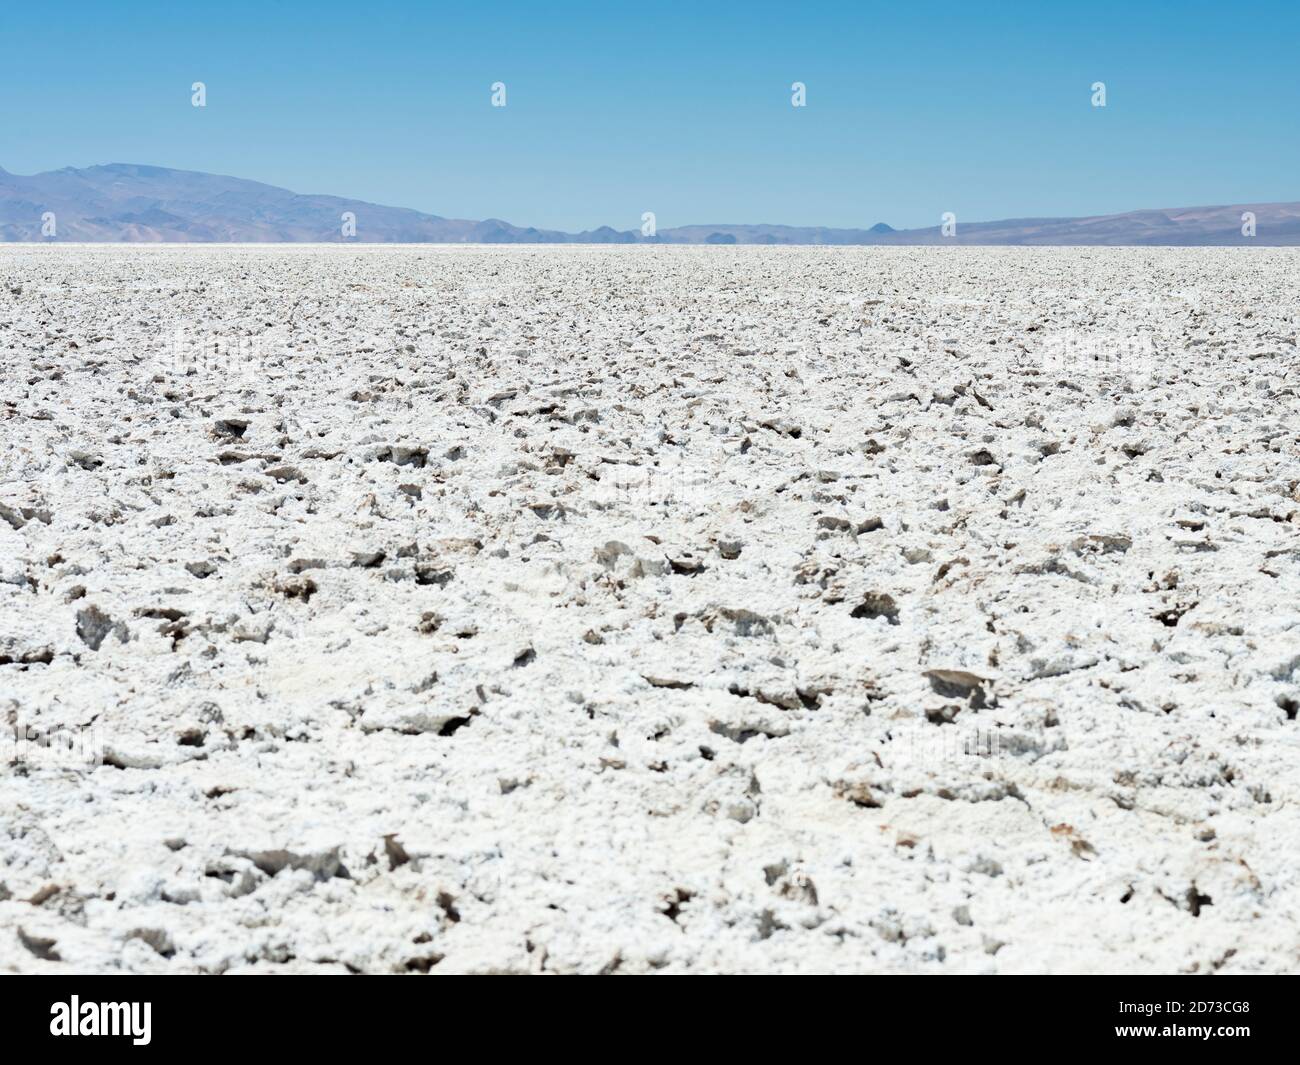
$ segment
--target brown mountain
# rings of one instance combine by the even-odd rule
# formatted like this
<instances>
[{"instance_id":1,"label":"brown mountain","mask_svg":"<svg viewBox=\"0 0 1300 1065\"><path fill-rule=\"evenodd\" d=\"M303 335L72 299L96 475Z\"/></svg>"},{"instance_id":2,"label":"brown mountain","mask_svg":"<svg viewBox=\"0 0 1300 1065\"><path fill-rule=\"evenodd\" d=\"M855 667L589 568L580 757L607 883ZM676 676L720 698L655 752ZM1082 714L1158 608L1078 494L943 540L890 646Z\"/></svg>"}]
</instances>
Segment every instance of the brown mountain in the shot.
<instances>
[{"instance_id":1,"label":"brown mountain","mask_svg":"<svg viewBox=\"0 0 1300 1065\"><path fill-rule=\"evenodd\" d=\"M664 229L652 238L606 226L576 234L518 226L498 219L460 220L327 195L306 195L244 179L137 164L113 164L19 176L0 169L0 241L164 242L322 242L537 243L624 243L877 245L971 244L976 245L1300 245L1300 203L1248 204L1138 211L1086 218L1030 218L988 222L959 222L954 236L944 236L939 227L895 231L883 222L866 229L747 224L695 225ZM1256 236L1242 236L1243 212L1255 214ZM356 216L356 238L343 236L343 214ZM42 236L42 220L49 212L55 216L55 237Z\"/></svg>"}]
</instances>

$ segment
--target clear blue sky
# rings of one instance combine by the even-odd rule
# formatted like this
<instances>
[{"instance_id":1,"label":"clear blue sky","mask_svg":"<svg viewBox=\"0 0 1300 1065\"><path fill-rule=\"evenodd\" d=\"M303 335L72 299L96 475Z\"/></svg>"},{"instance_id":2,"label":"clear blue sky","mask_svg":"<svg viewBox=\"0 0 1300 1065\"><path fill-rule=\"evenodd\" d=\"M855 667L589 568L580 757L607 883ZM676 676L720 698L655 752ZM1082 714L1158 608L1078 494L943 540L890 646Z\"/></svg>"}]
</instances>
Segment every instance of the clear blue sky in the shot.
<instances>
[{"instance_id":1,"label":"clear blue sky","mask_svg":"<svg viewBox=\"0 0 1300 1065\"><path fill-rule=\"evenodd\" d=\"M967 222L1023 215L1069 215L1212 203L1300 199L1300 2L1074 2L730 3L519 3L497 0L280 3L206 0L3 3L0 7L0 166L17 173L109 162L149 163L249 177L305 192L327 192L459 217L500 217L519 224L576 230L602 224L637 229L642 211L654 210L659 224L770 222L862 226L883 220L897 226L932 225L948 209ZM208 86L208 107L190 107L190 84L198 79ZM506 82L508 107L491 108L489 85ZM1090 107L1090 84L1106 82L1108 107ZM807 84L808 107L790 107L790 84Z\"/></svg>"}]
</instances>

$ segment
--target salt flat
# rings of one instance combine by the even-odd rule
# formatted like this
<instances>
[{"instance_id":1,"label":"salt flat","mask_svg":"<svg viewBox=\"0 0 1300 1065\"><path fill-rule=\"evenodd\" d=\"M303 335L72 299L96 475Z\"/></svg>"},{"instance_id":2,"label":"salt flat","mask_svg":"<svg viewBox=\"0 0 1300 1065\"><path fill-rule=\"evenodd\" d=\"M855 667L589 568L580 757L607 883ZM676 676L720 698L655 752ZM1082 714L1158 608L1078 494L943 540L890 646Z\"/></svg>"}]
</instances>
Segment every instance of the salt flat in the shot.
<instances>
[{"instance_id":1,"label":"salt flat","mask_svg":"<svg viewBox=\"0 0 1300 1065\"><path fill-rule=\"evenodd\" d=\"M785 972L1282 971L1300 963L1300 420L1297 409L1300 253L1289 250L191 247L0 247L0 725L0 968L17 971Z\"/></svg>"}]
</instances>

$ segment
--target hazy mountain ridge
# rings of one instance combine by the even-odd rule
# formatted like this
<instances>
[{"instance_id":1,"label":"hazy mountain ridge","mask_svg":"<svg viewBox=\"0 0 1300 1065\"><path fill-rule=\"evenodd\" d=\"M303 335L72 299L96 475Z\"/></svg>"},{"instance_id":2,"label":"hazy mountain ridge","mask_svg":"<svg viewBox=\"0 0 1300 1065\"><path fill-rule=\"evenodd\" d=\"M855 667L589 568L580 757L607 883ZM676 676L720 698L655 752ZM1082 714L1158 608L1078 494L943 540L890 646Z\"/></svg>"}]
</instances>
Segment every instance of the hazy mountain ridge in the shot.
<instances>
[{"instance_id":1,"label":"hazy mountain ridge","mask_svg":"<svg viewBox=\"0 0 1300 1065\"><path fill-rule=\"evenodd\" d=\"M111 164L22 176L0 169L0 241L173 242L287 242L464 243L667 243L704 244L919 245L946 243L989 245L1300 245L1300 202L1144 210L1082 218L1030 218L958 223L956 236L944 236L938 226L896 231L883 222L866 229L755 224L691 225L662 229L653 237L605 226L575 234L521 226L493 218L478 221L455 219L330 195L304 194L246 179L139 164ZM356 238L343 237L342 216L349 211L356 217ZM1242 213L1255 214L1257 233L1252 238L1242 235ZM42 216L51 211L56 216L56 237L42 235Z\"/></svg>"}]
</instances>

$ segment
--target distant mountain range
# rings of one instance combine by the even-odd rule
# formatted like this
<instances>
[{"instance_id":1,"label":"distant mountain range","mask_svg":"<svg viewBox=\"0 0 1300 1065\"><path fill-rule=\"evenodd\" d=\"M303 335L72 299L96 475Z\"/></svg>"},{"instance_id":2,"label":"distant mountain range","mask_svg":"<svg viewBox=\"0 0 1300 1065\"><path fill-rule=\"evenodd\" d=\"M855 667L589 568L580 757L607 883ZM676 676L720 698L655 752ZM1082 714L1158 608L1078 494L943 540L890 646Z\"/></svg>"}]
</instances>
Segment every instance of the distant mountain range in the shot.
<instances>
[{"instance_id":1,"label":"distant mountain range","mask_svg":"<svg viewBox=\"0 0 1300 1065\"><path fill-rule=\"evenodd\" d=\"M736 224L692 225L658 230L654 237L606 226L575 234L515 225L498 219L460 220L328 195L304 195L250 180L136 164L113 164L19 176L0 169L0 241L125 242L265 242L490 243L637 243L819 245L922 245L948 243L979 245L1300 245L1300 202L1146 210L1085 218L1028 218L989 222L958 222L955 236L944 236L939 227L897 230L882 222L865 229ZM1242 236L1243 212L1255 215L1256 236ZM343 236L343 215L355 216L355 237ZM43 216L54 214L54 237L42 233Z\"/></svg>"}]
</instances>

